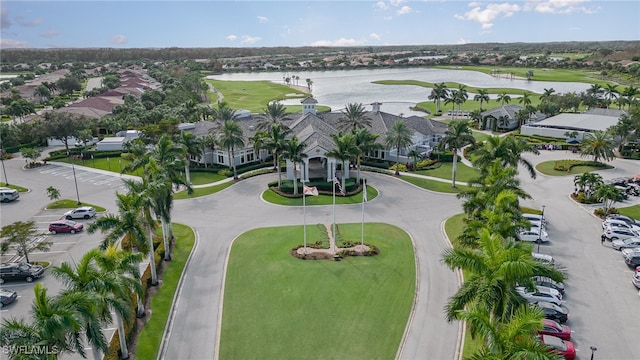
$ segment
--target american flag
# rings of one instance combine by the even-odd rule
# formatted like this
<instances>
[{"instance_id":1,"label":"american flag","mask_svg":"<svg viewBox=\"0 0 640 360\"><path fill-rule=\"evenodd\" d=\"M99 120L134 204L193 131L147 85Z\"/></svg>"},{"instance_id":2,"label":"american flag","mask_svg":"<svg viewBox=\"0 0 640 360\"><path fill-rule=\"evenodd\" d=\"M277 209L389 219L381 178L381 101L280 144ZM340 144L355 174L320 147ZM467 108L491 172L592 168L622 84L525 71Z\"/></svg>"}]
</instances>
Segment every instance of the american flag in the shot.
<instances>
[{"instance_id":1,"label":"american flag","mask_svg":"<svg viewBox=\"0 0 640 360\"><path fill-rule=\"evenodd\" d=\"M334 177L334 184L338 186L339 191L342 196L344 196L346 195L339 179L335 176Z\"/></svg>"}]
</instances>

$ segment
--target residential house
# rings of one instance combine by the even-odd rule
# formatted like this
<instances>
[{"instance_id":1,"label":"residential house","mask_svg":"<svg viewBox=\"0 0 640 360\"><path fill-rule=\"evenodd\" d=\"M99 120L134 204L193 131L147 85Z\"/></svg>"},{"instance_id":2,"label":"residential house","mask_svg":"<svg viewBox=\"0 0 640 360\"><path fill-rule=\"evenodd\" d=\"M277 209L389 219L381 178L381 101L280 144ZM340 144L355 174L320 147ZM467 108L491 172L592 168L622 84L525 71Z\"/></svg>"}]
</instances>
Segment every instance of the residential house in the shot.
<instances>
[{"instance_id":1,"label":"residential house","mask_svg":"<svg viewBox=\"0 0 640 360\"><path fill-rule=\"evenodd\" d=\"M481 122L482 128L501 131L510 131L516 129L521 125L516 115L519 111L524 110L524 107L517 105L504 105L482 112L481 115ZM545 118L545 115L537 111L528 118L527 123L540 121Z\"/></svg>"}]
</instances>

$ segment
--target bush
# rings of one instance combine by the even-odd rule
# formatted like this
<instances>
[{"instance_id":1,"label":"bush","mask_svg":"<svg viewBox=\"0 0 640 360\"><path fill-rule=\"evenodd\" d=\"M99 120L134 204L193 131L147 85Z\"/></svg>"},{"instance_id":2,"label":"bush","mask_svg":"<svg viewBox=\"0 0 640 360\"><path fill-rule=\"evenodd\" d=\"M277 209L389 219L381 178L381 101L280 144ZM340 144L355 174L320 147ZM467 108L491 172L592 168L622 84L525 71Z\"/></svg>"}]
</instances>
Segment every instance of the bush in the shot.
<instances>
[{"instance_id":1,"label":"bush","mask_svg":"<svg viewBox=\"0 0 640 360\"><path fill-rule=\"evenodd\" d=\"M227 168L223 169L222 169L217 172L219 176L229 177L233 175L233 171Z\"/></svg>"},{"instance_id":2,"label":"bush","mask_svg":"<svg viewBox=\"0 0 640 360\"><path fill-rule=\"evenodd\" d=\"M438 167L442 165L441 164L438 160L425 159L417 162L414 169L418 170L433 169Z\"/></svg>"},{"instance_id":3,"label":"bush","mask_svg":"<svg viewBox=\"0 0 640 360\"><path fill-rule=\"evenodd\" d=\"M398 165L397 163L398 169L398 171L402 172L406 172L407 170L407 166L404 164L399 163ZM388 168L391 170L395 171L396 169L396 164L395 164Z\"/></svg>"},{"instance_id":4,"label":"bush","mask_svg":"<svg viewBox=\"0 0 640 360\"><path fill-rule=\"evenodd\" d=\"M554 165L554 170L570 172L573 167L578 166L606 167L608 167L600 162L581 160L557 160Z\"/></svg>"}]
</instances>

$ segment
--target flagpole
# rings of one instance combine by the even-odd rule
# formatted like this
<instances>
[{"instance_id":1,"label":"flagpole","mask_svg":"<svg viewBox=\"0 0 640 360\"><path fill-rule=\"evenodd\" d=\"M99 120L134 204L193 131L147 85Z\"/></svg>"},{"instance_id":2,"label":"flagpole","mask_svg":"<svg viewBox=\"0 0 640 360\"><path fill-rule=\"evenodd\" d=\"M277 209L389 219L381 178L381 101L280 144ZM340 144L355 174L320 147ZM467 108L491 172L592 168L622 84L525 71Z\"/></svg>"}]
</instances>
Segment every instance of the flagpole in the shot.
<instances>
[{"instance_id":1,"label":"flagpole","mask_svg":"<svg viewBox=\"0 0 640 360\"><path fill-rule=\"evenodd\" d=\"M366 179L363 179L363 189L362 196L363 194L362 207L362 216L361 235L361 245L364 246L364 205L366 201L367 192L366 191Z\"/></svg>"},{"instance_id":2,"label":"flagpole","mask_svg":"<svg viewBox=\"0 0 640 360\"><path fill-rule=\"evenodd\" d=\"M335 171L336 173L335 164L334 162L333 167L333 172L331 181L333 192L332 190L333 198L333 234L332 234L335 240L336 232L336 225L335 204L335 189L336 183L335 185L334 179L336 178Z\"/></svg>"},{"instance_id":3,"label":"flagpole","mask_svg":"<svg viewBox=\"0 0 640 360\"><path fill-rule=\"evenodd\" d=\"M306 223L306 195L304 189L305 183L303 180L303 222L304 242L304 252L305 256L307 252L307 242Z\"/></svg>"}]
</instances>

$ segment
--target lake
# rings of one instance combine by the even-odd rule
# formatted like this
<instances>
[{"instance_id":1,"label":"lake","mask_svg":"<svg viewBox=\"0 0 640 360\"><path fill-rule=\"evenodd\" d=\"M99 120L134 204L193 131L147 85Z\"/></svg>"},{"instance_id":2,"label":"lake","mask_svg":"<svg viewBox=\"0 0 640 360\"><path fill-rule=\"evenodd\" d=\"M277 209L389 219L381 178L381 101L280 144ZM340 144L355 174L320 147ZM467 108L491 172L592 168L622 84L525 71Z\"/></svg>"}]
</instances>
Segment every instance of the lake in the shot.
<instances>
[{"instance_id":1,"label":"lake","mask_svg":"<svg viewBox=\"0 0 640 360\"><path fill-rule=\"evenodd\" d=\"M542 94L545 88L554 88L557 93L576 92L584 91L591 85L586 83L566 82L548 82L498 78L476 71L421 68L406 68L402 69L373 69L317 71L242 73L235 73L206 76L210 79L230 81L254 81L263 80L284 83L283 78L288 77L299 76L299 80L297 84L292 79L292 84L296 85L305 86L307 77L313 81L312 92L319 104L330 106L334 111L344 108L347 103L357 103L370 104L374 102L382 102L381 111L397 114L424 116L424 113L411 111L410 107L427 99L431 89L418 86L406 85L381 85L371 83L378 80L415 80L435 83L444 82L456 82L475 87L486 88L515 88L528 90L535 93ZM300 99L285 101L286 105L299 104ZM469 93L469 99L473 98L474 93Z\"/></svg>"}]
</instances>

